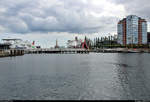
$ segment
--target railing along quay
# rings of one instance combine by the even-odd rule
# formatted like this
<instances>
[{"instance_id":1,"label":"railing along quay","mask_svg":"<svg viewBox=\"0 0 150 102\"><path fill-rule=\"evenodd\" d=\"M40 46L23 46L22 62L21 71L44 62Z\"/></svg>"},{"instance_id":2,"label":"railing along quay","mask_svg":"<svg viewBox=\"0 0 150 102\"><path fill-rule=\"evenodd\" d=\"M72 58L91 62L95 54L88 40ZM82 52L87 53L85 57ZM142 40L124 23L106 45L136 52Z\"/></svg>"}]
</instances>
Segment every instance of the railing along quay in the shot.
<instances>
[{"instance_id":1,"label":"railing along quay","mask_svg":"<svg viewBox=\"0 0 150 102\"><path fill-rule=\"evenodd\" d=\"M118 48L114 49L95 49L90 52L99 53L150 53L150 49L135 49L121 48Z\"/></svg>"},{"instance_id":2,"label":"railing along quay","mask_svg":"<svg viewBox=\"0 0 150 102\"><path fill-rule=\"evenodd\" d=\"M52 54L88 54L89 52L89 50L83 49L37 49L35 50L30 50L26 51L26 53L31 54L32 53L39 54L43 53Z\"/></svg>"}]
</instances>

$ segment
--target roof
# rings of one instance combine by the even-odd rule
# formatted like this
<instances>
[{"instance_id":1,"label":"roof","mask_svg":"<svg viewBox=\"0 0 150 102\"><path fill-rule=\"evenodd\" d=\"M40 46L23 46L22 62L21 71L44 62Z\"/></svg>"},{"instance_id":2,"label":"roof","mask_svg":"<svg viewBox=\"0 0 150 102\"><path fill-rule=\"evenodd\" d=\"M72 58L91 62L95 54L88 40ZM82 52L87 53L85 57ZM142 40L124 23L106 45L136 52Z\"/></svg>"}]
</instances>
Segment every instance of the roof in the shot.
<instances>
[{"instance_id":1,"label":"roof","mask_svg":"<svg viewBox=\"0 0 150 102\"><path fill-rule=\"evenodd\" d=\"M10 46L11 44L4 43L0 43L0 46Z\"/></svg>"},{"instance_id":2,"label":"roof","mask_svg":"<svg viewBox=\"0 0 150 102\"><path fill-rule=\"evenodd\" d=\"M1 40L11 41L11 40L15 41L18 40L22 40L20 39L3 39Z\"/></svg>"}]
</instances>

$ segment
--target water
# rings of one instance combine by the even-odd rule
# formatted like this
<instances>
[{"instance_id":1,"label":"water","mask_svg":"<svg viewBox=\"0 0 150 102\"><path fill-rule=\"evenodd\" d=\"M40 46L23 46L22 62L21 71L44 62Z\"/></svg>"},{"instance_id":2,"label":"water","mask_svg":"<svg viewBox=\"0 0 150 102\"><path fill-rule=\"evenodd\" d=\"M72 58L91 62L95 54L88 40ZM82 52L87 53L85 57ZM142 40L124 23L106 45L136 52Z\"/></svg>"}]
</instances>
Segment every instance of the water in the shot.
<instances>
[{"instance_id":1,"label":"water","mask_svg":"<svg viewBox=\"0 0 150 102\"><path fill-rule=\"evenodd\" d=\"M92 53L88 54L80 54L82 55L74 54L34 54L15 57L0 58L0 100L9 100L13 99L18 100L78 100L150 100L150 54L123 54L119 53L114 54L108 53L107 54L101 53L98 54Z\"/></svg>"}]
</instances>

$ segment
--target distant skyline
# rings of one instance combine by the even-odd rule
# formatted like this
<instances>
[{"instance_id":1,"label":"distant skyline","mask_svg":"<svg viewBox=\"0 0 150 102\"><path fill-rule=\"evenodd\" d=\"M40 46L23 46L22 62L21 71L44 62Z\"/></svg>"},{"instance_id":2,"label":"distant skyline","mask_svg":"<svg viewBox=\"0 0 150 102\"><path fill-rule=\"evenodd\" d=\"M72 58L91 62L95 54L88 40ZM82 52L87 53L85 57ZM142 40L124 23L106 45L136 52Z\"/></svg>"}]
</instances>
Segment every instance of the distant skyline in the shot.
<instances>
[{"instance_id":1,"label":"distant skyline","mask_svg":"<svg viewBox=\"0 0 150 102\"><path fill-rule=\"evenodd\" d=\"M0 0L0 39L5 38L20 38L24 40L35 41L37 45L41 45L43 47L53 47L55 44L57 38L59 46L65 46L65 45L69 39L74 39L75 36L78 36L80 38L84 38L84 36L90 37L92 39L96 37L106 36L110 33L111 34L117 34L117 24L119 20L129 15L136 15L143 18L147 20L148 24L148 31L150 31L150 10L149 12L150 6L150 1L148 0L93 0Z\"/></svg>"}]
</instances>

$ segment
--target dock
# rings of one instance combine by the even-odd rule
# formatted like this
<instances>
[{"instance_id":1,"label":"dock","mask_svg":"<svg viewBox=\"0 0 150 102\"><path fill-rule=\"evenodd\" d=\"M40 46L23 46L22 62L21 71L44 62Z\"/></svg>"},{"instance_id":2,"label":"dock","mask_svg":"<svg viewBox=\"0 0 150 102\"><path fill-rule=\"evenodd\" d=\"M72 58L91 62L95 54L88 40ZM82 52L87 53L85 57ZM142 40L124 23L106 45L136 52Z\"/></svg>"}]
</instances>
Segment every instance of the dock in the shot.
<instances>
[{"instance_id":1,"label":"dock","mask_svg":"<svg viewBox=\"0 0 150 102\"><path fill-rule=\"evenodd\" d=\"M34 54L32 53L39 54L45 53L50 54L88 54L90 51L86 49L70 49L66 48L62 49L50 49L46 48L48 49L36 49L26 50L25 53L30 54Z\"/></svg>"},{"instance_id":2,"label":"dock","mask_svg":"<svg viewBox=\"0 0 150 102\"><path fill-rule=\"evenodd\" d=\"M125 48L115 48L113 49L97 49L92 51L92 52L99 53L150 53L150 49L135 49L129 48L131 49Z\"/></svg>"},{"instance_id":3,"label":"dock","mask_svg":"<svg viewBox=\"0 0 150 102\"><path fill-rule=\"evenodd\" d=\"M150 49L130 49L124 48L108 49L97 49L93 50L85 49L79 49L63 48L64 49L60 48L62 49L58 48L46 48L42 49L43 48L39 49L25 49L27 50L23 49L10 49L0 50L0 57L10 57L17 56L21 56L25 54L89 54L90 52L97 53L150 53Z\"/></svg>"},{"instance_id":4,"label":"dock","mask_svg":"<svg viewBox=\"0 0 150 102\"><path fill-rule=\"evenodd\" d=\"M24 50L18 49L8 49L6 50L0 50L0 57L5 57L16 56L20 56L24 55Z\"/></svg>"}]
</instances>

